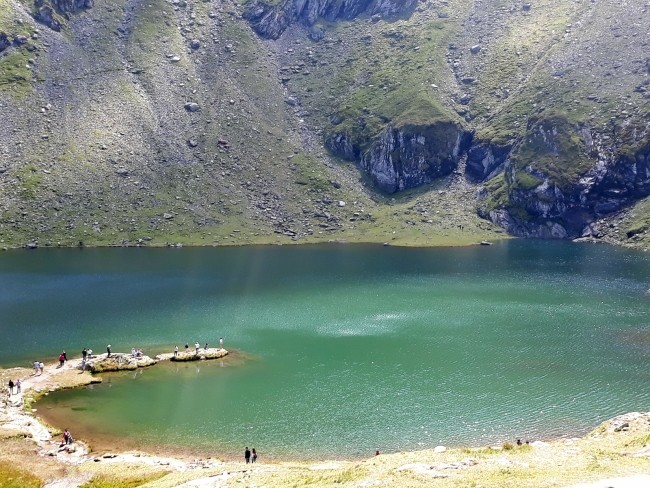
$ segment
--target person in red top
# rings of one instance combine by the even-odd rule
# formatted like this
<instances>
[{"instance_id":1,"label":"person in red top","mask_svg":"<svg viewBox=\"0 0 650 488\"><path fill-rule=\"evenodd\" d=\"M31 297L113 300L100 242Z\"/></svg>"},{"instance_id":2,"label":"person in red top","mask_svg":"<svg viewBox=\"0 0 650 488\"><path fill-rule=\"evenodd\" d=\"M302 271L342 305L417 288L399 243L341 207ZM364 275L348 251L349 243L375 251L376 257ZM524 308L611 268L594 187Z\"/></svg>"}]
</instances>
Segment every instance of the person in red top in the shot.
<instances>
[{"instance_id":1,"label":"person in red top","mask_svg":"<svg viewBox=\"0 0 650 488\"><path fill-rule=\"evenodd\" d=\"M61 354L58 359L59 359L59 368L63 366L65 361L65 357L64 354Z\"/></svg>"}]
</instances>

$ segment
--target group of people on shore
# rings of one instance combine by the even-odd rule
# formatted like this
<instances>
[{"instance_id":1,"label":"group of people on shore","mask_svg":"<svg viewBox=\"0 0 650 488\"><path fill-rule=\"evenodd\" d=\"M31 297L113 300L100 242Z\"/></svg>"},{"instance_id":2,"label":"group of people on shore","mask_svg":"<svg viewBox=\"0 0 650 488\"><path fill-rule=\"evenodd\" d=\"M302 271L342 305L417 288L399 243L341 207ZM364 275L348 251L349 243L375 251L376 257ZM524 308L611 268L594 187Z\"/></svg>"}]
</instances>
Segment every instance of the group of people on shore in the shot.
<instances>
[{"instance_id":1,"label":"group of people on shore","mask_svg":"<svg viewBox=\"0 0 650 488\"><path fill-rule=\"evenodd\" d=\"M132 357L137 358L143 357L144 355L144 354L141 348L132 348L131 351Z\"/></svg>"},{"instance_id":2,"label":"group of people on shore","mask_svg":"<svg viewBox=\"0 0 650 488\"><path fill-rule=\"evenodd\" d=\"M195 354L198 354L201 349L201 346L199 342L195 342L194 346ZM219 339L219 349L223 349L224 340L221 336ZM179 350L178 346L176 345L173 350L174 357L178 356ZM189 353L190 347L189 343L185 343L184 350L185 353ZM203 348L204 351L207 351L209 348L209 344L210 343L206 342Z\"/></svg>"},{"instance_id":3,"label":"group of people on shore","mask_svg":"<svg viewBox=\"0 0 650 488\"><path fill-rule=\"evenodd\" d=\"M245 449L244 455L246 464L252 463L256 463L258 455L256 449L252 447L252 452L247 446Z\"/></svg>"}]
</instances>

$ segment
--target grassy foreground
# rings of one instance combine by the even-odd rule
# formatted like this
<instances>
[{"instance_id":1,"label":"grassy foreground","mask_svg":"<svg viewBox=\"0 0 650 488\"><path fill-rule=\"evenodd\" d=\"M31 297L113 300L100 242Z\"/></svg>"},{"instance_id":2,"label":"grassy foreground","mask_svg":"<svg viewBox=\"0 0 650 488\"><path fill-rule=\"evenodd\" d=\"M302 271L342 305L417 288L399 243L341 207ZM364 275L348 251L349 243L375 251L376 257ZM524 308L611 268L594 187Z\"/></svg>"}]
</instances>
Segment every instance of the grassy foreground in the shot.
<instances>
[{"instance_id":1,"label":"grassy foreground","mask_svg":"<svg viewBox=\"0 0 650 488\"><path fill-rule=\"evenodd\" d=\"M626 414L606 422L583 438L561 439L549 442L534 441L529 445L506 444L492 447L447 449L441 446L431 450L383 454L365 459L303 462L264 462L264 452L257 464L247 465L242 462L215 458L187 459L136 452L122 453L92 452L92 440L74 442L74 448L68 451L59 448L60 430L44 425L35 417L31 408L34 398L53 390L84 385L100 379L67 366L61 369L49 364L42 376L33 376L31 370L19 368L0 370L0 380L6 385L10 378L23 378L23 392L10 398L5 387L0 396L0 448L3 454L0 464L0 488L18 487L119 488L224 487L228 486L267 487L339 486L348 487L375 486L398 487L591 487L610 486L623 487L650 486L650 412Z\"/></svg>"}]
</instances>

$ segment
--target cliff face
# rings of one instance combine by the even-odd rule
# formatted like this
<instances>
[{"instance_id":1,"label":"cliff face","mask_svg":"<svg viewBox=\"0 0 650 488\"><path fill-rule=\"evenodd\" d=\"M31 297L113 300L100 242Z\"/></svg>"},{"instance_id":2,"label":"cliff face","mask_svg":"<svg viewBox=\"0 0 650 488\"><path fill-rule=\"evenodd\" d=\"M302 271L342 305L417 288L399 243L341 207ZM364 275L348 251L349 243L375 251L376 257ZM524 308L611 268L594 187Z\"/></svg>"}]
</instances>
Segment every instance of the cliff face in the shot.
<instances>
[{"instance_id":1,"label":"cliff face","mask_svg":"<svg viewBox=\"0 0 650 488\"><path fill-rule=\"evenodd\" d=\"M555 238L600 237L601 231L596 223L602 217L617 211L650 194L650 123L640 127L629 127L619 136L617 145L613 147L608 136L586 127L571 127L564 121L535 122L529 131L530 137L519 144L505 164L505 172L501 189L503 199L496 203L488 197L488 206L492 203L497 208L487 209L485 205L480 212L515 235L524 237ZM572 155L572 167L576 174L570 181L559 177L567 172L558 174L560 156Z\"/></svg>"},{"instance_id":2,"label":"cliff face","mask_svg":"<svg viewBox=\"0 0 650 488\"><path fill-rule=\"evenodd\" d=\"M334 133L328 140L327 147L336 154L348 160L358 160L360 168L369 175L375 186L386 193L392 193L428 184L438 178L448 175L457 168L460 157L468 148L471 137L458 123L441 121L428 125L407 125L399 127L387 126L372 142L369 148L362 154L359 147L355 147L344 133Z\"/></svg>"},{"instance_id":3,"label":"cliff face","mask_svg":"<svg viewBox=\"0 0 650 488\"><path fill-rule=\"evenodd\" d=\"M273 39L279 38L289 25L295 22L300 22L306 26L312 26L321 18L331 22L341 19L352 19L362 14L377 15L388 17L410 14L418 0L283 0L277 3L261 0L254 0L245 8L244 17L249 20L256 32L262 36Z\"/></svg>"}]
</instances>

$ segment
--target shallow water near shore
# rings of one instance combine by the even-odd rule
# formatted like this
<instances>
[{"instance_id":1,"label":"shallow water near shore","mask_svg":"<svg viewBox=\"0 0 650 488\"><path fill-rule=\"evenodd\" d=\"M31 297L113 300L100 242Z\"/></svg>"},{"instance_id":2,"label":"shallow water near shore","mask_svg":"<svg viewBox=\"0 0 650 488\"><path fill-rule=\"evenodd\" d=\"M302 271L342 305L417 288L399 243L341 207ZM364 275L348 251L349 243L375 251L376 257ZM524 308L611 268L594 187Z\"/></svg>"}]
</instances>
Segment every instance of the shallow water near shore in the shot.
<instances>
[{"instance_id":1,"label":"shallow water near shore","mask_svg":"<svg viewBox=\"0 0 650 488\"><path fill-rule=\"evenodd\" d=\"M491 246L450 249L414 249L349 245L178 249L52 249L0 253L0 355L3 365L28 364L35 359L55 358L62 349L75 356L86 346L102 353L109 342L117 352L141 346L148 355L196 341L216 345L220 336L236 354L223 360L178 365L163 364L135 372L103 376L106 383L84 389L53 393L37 404L39 413L59 427L69 427L96 446L147 447L230 456L239 454L245 444L275 458L345 457L366 456L378 448L384 452L448 445L476 445L581 434L615 414L650 408L650 340L650 255L609 247L558 242L508 241Z\"/></svg>"}]
</instances>

